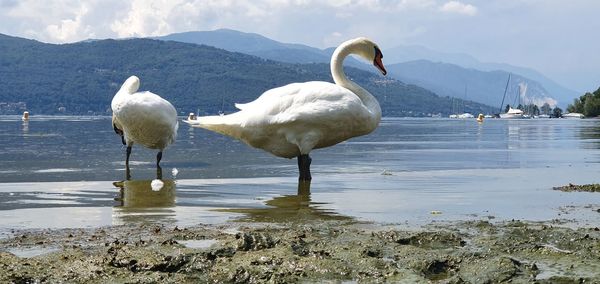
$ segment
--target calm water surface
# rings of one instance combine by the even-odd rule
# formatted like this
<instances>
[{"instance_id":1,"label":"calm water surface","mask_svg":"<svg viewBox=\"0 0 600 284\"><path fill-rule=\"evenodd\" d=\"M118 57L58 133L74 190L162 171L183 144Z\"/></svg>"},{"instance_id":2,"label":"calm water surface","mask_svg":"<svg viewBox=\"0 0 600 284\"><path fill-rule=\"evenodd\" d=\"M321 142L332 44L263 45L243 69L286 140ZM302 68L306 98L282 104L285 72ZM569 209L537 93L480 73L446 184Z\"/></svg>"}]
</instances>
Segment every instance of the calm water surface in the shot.
<instances>
[{"instance_id":1,"label":"calm water surface","mask_svg":"<svg viewBox=\"0 0 600 284\"><path fill-rule=\"evenodd\" d=\"M299 222L318 219L342 219L397 224L422 224L434 221L479 219L576 220L579 225L600 225L600 193L565 193L552 190L552 186L600 182L600 120L511 120L489 119L479 125L473 120L425 119L385 119L374 133L325 149L313 151L312 185L297 185L297 161L278 158L226 137L180 123L177 142L165 151L162 162L162 182L156 185L155 151L134 146L131 165L131 179L125 181L125 149L112 129L110 117L34 117L28 122L22 122L18 116L0 116L0 234L14 229L37 228L89 227L126 224L155 223L186 225L241 221L262 222Z\"/></svg>"}]
</instances>

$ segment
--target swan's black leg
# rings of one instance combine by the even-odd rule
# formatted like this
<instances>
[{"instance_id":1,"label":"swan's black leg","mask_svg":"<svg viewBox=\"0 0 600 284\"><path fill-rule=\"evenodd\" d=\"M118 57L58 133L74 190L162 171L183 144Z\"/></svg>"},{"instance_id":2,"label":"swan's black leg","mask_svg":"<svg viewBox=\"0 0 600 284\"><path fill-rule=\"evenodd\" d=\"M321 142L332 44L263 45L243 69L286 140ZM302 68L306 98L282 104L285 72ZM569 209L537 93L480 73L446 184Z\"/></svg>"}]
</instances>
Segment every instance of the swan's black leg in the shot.
<instances>
[{"instance_id":1,"label":"swan's black leg","mask_svg":"<svg viewBox=\"0 0 600 284\"><path fill-rule=\"evenodd\" d=\"M162 151L159 151L157 155L157 160L156 164L158 168L159 166L159 164L162 158Z\"/></svg>"},{"instance_id":2,"label":"swan's black leg","mask_svg":"<svg viewBox=\"0 0 600 284\"><path fill-rule=\"evenodd\" d=\"M298 187L297 195L300 196L304 196L307 198L309 198L310 194L311 181L309 180L299 180Z\"/></svg>"},{"instance_id":3,"label":"swan's black leg","mask_svg":"<svg viewBox=\"0 0 600 284\"><path fill-rule=\"evenodd\" d=\"M132 149L132 147L131 146L127 146L126 151L126 166L128 169L129 165L129 161Z\"/></svg>"},{"instance_id":4,"label":"swan's black leg","mask_svg":"<svg viewBox=\"0 0 600 284\"><path fill-rule=\"evenodd\" d=\"M310 181L312 178L310 173L310 169L311 159L308 154L303 154L299 156L298 157L298 164L300 176L299 175L299 180L302 181Z\"/></svg>"},{"instance_id":5,"label":"swan's black leg","mask_svg":"<svg viewBox=\"0 0 600 284\"><path fill-rule=\"evenodd\" d=\"M161 167L157 165L157 175L156 173L157 177L155 178L160 179L162 180L162 169Z\"/></svg>"},{"instance_id":6,"label":"swan's black leg","mask_svg":"<svg viewBox=\"0 0 600 284\"><path fill-rule=\"evenodd\" d=\"M128 165L126 165L126 180L130 180L131 178L130 169Z\"/></svg>"}]
</instances>

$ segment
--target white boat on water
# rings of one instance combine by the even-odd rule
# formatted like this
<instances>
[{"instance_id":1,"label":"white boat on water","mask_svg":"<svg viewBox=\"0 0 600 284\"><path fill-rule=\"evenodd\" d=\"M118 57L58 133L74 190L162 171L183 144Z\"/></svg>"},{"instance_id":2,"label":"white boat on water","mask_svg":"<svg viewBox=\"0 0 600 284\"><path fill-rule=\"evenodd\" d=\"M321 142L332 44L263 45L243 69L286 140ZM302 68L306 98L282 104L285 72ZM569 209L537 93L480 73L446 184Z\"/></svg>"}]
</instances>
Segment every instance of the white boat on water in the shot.
<instances>
[{"instance_id":1,"label":"white boat on water","mask_svg":"<svg viewBox=\"0 0 600 284\"><path fill-rule=\"evenodd\" d=\"M467 97L467 86L465 86L465 96L464 94L465 99L462 100L455 98L452 99L452 104L453 114L449 115L449 118L461 119L465 119L474 118L474 115L465 111L465 101Z\"/></svg>"},{"instance_id":2,"label":"white boat on water","mask_svg":"<svg viewBox=\"0 0 600 284\"><path fill-rule=\"evenodd\" d=\"M519 109L513 109L511 106L508 111L505 113L503 113L499 114L500 118L509 119L520 119L527 118L523 115L523 111Z\"/></svg>"},{"instance_id":3,"label":"white boat on water","mask_svg":"<svg viewBox=\"0 0 600 284\"><path fill-rule=\"evenodd\" d=\"M463 113L461 114L453 114L449 115L449 118L460 119L474 118L474 115L473 115L469 113Z\"/></svg>"},{"instance_id":4,"label":"white boat on water","mask_svg":"<svg viewBox=\"0 0 600 284\"><path fill-rule=\"evenodd\" d=\"M529 115L525 115L522 109L515 109L507 105L508 109L508 111L504 113L500 113L498 117L505 119L518 119L531 118L531 116ZM519 85L519 93L515 99L518 99L520 105L521 99L522 98L524 98L527 90L527 85L522 83L520 84ZM501 109L502 107L507 94L508 89L510 80L511 78L511 74L509 74L506 84L502 101L501 105Z\"/></svg>"},{"instance_id":5,"label":"white boat on water","mask_svg":"<svg viewBox=\"0 0 600 284\"><path fill-rule=\"evenodd\" d=\"M583 114L579 113L565 113L567 114L563 114L562 117L568 119L583 119L585 116Z\"/></svg>"}]
</instances>

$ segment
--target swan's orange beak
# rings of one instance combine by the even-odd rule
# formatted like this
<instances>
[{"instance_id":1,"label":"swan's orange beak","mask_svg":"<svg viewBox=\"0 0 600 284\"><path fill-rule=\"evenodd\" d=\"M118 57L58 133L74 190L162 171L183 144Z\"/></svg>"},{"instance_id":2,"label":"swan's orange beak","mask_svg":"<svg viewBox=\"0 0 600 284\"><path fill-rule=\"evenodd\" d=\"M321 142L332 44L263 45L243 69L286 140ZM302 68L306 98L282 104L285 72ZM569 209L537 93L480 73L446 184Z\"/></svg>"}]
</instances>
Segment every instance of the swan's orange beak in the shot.
<instances>
[{"instance_id":1,"label":"swan's orange beak","mask_svg":"<svg viewBox=\"0 0 600 284\"><path fill-rule=\"evenodd\" d=\"M374 60L374 65L379 69L383 76L387 74L387 72L382 62L381 57L376 57Z\"/></svg>"},{"instance_id":2,"label":"swan's orange beak","mask_svg":"<svg viewBox=\"0 0 600 284\"><path fill-rule=\"evenodd\" d=\"M375 50L375 57L373 61L374 66L378 68L382 74L382 75L386 75L387 73L387 72L382 62L382 60L383 56L381 52L377 47Z\"/></svg>"}]
</instances>

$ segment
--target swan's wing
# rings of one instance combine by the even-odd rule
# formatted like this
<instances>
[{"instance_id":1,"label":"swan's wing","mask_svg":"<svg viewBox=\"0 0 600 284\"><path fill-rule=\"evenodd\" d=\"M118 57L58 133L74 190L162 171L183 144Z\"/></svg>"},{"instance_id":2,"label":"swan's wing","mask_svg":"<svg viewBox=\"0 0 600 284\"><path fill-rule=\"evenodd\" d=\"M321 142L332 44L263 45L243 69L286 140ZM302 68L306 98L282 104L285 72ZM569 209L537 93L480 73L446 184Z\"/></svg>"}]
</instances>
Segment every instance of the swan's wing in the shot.
<instances>
[{"instance_id":1,"label":"swan's wing","mask_svg":"<svg viewBox=\"0 0 600 284\"><path fill-rule=\"evenodd\" d=\"M268 90L252 102L246 103L236 103L235 105L237 109L243 110L262 109L270 107L276 107L277 104L281 104L285 105L287 100L292 97L300 91L303 85L307 84L309 83L293 83L284 86Z\"/></svg>"},{"instance_id":2,"label":"swan's wing","mask_svg":"<svg viewBox=\"0 0 600 284\"><path fill-rule=\"evenodd\" d=\"M318 123L324 123L328 121L336 121L330 118L337 116L353 116L364 111L364 107L360 99L353 93L347 89L332 83L317 81L302 83L295 83L269 90L253 101L245 104L235 104L241 110L235 113L223 116L216 116L200 117L195 121L185 121L193 126L205 128L236 137L232 132L244 132L243 128L252 129L256 127L273 126L280 124L287 124L301 120L305 123L311 122ZM235 131L231 130L236 127Z\"/></svg>"},{"instance_id":3,"label":"swan's wing","mask_svg":"<svg viewBox=\"0 0 600 284\"><path fill-rule=\"evenodd\" d=\"M296 92L287 96L286 103L280 105L278 109L272 109L270 124L284 124L296 122L309 123L324 123L327 121L338 121L337 117L362 113L364 110L364 106L359 98L349 90L334 84L323 82L308 82L296 90Z\"/></svg>"},{"instance_id":4,"label":"swan's wing","mask_svg":"<svg viewBox=\"0 0 600 284\"><path fill-rule=\"evenodd\" d=\"M313 118L317 119L320 115L329 113L329 114L346 109L350 106L362 106L361 101L357 96L347 89L331 83L318 81L302 83L295 83L269 90L264 93L254 101L244 104L235 104L242 111L238 112L245 121L245 124L264 123L274 124L291 122L296 120L300 117Z\"/></svg>"}]
</instances>

